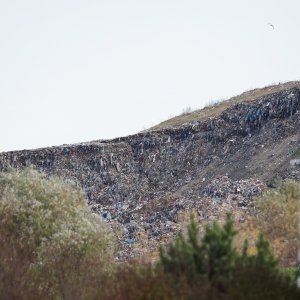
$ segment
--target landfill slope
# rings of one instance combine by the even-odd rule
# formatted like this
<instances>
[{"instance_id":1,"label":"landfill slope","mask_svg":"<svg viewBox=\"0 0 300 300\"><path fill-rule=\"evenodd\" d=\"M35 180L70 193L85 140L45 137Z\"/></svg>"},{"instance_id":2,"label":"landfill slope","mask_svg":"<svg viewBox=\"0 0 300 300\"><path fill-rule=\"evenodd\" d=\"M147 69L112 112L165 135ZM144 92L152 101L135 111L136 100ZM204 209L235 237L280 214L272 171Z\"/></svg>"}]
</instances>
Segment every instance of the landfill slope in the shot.
<instances>
[{"instance_id":1,"label":"landfill slope","mask_svg":"<svg viewBox=\"0 0 300 300\"><path fill-rule=\"evenodd\" d=\"M198 220L207 222L223 219L226 212L232 212L237 221L243 222L245 215L253 205L253 199L272 186L277 178L300 180L300 172L298 163L291 165L290 160L297 160L300 147L300 87L292 87L272 94L268 94L250 101L229 104L220 114L203 118L177 126L154 130L111 140L102 140L85 143L47 148L0 153L0 170L5 171L9 167L22 168L28 165L34 165L37 169L50 175L57 175L76 182L84 189L92 211L108 222L115 231L119 242L119 250L116 258L120 260L145 253L156 248L158 244L171 238L178 232L182 218L192 210L196 213Z\"/></svg>"}]
</instances>

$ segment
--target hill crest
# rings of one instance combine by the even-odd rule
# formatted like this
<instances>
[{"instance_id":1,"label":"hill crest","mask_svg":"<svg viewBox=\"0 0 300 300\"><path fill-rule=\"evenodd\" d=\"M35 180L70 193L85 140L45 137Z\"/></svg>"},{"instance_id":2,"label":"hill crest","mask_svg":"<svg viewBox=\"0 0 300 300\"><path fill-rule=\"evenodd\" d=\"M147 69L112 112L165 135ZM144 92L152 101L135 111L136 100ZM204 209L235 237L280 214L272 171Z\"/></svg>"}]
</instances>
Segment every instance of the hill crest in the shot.
<instances>
[{"instance_id":1,"label":"hill crest","mask_svg":"<svg viewBox=\"0 0 300 300\"><path fill-rule=\"evenodd\" d=\"M188 113L183 113L180 115L173 117L158 124L144 131L149 131L181 126L181 125L195 121L204 120L210 117L215 117L221 114L225 110L231 106L239 103L250 102L255 101L260 98L281 92L290 90L296 88L300 88L300 81L291 81L289 82L276 84L268 86L262 88L258 88L244 92L242 94L235 96L223 101L218 101L214 104L208 105L201 109L198 109Z\"/></svg>"}]
</instances>

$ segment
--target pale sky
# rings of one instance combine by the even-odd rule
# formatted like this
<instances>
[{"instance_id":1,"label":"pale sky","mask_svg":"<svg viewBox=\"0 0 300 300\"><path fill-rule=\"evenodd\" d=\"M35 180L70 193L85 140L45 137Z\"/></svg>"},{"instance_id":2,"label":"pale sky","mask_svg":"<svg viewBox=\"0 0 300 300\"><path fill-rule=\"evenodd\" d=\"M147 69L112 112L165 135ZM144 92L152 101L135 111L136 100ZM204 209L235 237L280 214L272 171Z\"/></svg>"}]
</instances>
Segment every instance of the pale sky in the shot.
<instances>
[{"instance_id":1,"label":"pale sky","mask_svg":"<svg viewBox=\"0 0 300 300\"><path fill-rule=\"evenodd\" d=\"M300 79L300 0L294 0L148 0L97 0L0 0L0 151L19 150L117 137L137 133L183 111L186 107L201 108L210 101L229 97L250 89L280 82ZM274 31L268 23L274 24Z\"/></svg>"}]
</instances>

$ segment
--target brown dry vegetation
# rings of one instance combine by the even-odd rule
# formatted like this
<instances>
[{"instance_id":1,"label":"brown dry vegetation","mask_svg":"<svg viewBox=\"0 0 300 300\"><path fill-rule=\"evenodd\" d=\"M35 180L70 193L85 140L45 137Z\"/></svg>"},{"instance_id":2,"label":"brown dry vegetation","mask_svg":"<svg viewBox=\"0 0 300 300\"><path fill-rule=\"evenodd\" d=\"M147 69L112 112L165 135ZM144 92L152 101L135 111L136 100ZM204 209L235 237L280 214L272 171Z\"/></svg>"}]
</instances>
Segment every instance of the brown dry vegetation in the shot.
<instances>
[{"instance_id":1,"label":"brown dry vegetation","mask_svg":"<svg viewBox=\"0 0 300 300\"><path fill-rule=\"evenodd\" d=\"M276 256L280 257L280 261L283 266L295 265L300 238L299 218L300 208L300 183L298 182L287 181L283 183L278 183L278 187L274 190L264 194L258 201L257 205L259 209L255 219L257 227L263 232L270 242Z\"/></svg>"},{"instance_id":2,"label":"brown dry vegetation","mask_svg":"<svg viewBox=\"0 0 300 300\"><path fill-rule=\"evenodd\" d=\"M194 121L199 121L204 120L210 117L215 117L221 114L225 110L231 106L239 103L248 102L254 101L260 98L265 96L300 87L300 81L293 81L290 82L268 86L263 88L259 88L242 93L241 95L235 96L227 100L211 105L209 105L203 108L189 113L185 113L178 116L174 117L146 130L147 131L152 131L161 130L167 128L180 126L180 125Z\"/></svg>"},{"instance_id":3,"label":"brown dry vegetation","mask_svg":"<svg viewBox=\"0 0 300 300\"><path fill-rule=\"evenodd\" d=\"M278 187L263 194L263 196L256 200L255 210L249 215L245 219L244 223L236 223L236 227L238 231L237 236L235 240L235 244L238 249L242 248L244 239L248 239L249 243L248 253L251 255L255 254L255 243L261 231L265 235L270 243L273 252L276 257L278 257L280 265L283 267L291 267L296 265L297 249L299 247L300 235L299 221L300 205L300 186L299 182L288 181L284 182L277 182Z\"/></svg>"}]
</instances>

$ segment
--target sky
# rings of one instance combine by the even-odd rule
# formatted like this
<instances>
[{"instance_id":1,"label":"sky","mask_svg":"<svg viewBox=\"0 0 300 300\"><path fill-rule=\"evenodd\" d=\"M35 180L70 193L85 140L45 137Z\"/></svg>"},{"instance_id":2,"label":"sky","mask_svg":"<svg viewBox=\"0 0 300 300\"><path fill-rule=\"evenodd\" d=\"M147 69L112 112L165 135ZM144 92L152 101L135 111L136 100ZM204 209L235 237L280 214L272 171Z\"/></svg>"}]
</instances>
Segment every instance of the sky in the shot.
<instances>
[{"instance_id":1,"label":"sky","mask_svg":"<svg viewBox=\"0 0 300 300\"><path fill-rule=\"evenodd\" d=\"M251 89L276 83L300 79L300 20L299 16L300 4L299 0L158 0L145 1L141 0L0 0L0 152L36 148L124 136L142 131L180 113L187 108L198 109L213 101L225 99ZM268 23L275 25L273 29Z\"/></svg>"}]
</instances>

